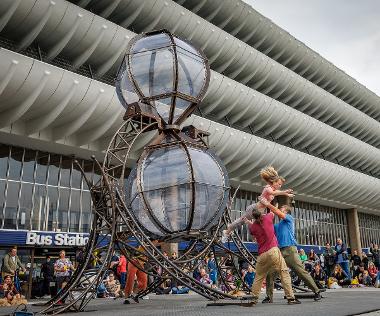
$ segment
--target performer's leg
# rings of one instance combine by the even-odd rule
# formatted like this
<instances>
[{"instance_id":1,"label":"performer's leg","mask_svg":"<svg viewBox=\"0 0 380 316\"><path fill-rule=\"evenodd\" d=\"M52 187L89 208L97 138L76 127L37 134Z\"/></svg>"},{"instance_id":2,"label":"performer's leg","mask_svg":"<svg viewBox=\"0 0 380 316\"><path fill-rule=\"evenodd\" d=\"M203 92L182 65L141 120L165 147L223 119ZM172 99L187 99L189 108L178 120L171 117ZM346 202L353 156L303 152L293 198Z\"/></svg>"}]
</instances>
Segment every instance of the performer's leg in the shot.
<instances>
[{"instance_id":1,"label":"performer's leg","mask_svg":"<svg viewBox=\"0 0 380 316\"><path fill-rule=\"evenodd\" d=\"M138 269L136 273L137 279L139 292L145 290L147 288L148 276L145 272L139 270Z\"/></svg>"},{"instance_id":2,"label":"performer's leg","mask_svg":"<svg viewBox=\"0 0 380 316\"><path fill-rule=\"evenodd\" d=\"M126 283L124 291L125 291L125 297L128 298L132 292L133 290L134 282L137 270L139 270L130 262L128 262L128 271Z\"/></svg>"},{"instance_id":3,"label":"performer's leg","mask_svg":"<svg viewBox=\"0 0 380 316\"><path fill-rule=\"evenodd\" d=\"M256 267L256 273L254 281L252 287L252 294L256 300L258 298L260 294L262 285L267 275L268 269L270 269L272 265L268 261L269 255L268 257L268 252L266 252L262 254L257 258Z\"/></svg>"},{"instance_id":4,"label":"performer's leg","mask_svg":"<svg viewBox=\"0 0 380 316\"><path fill-rule=\"evenodd\" d=\"M286 247L281 249L281 252L285 260L287 266L298 275L300 279L302 279L307 287L315 293L321 292L320 291L320 290L309 273L305 270L303 265L300 259L299 255L295 246L290 246L292 247Z\"/></svg>"},{"instance_id":5,"label":"performer's leg","mask_svg":"<svg viewBox=\"0 0 380 316\"><path fill-rule=\"evenodd\" d=\"M273 301L274 282L275 279L277 274L273 273L268 273L266 279L266 295L268 299L268 303L272 301Z\"/></svg>"},{"instance_id":6,"label":"performer's leg","mask_svg":"<svg viewBox=\"0 0 380 316\"><path fill-rule=\"evenodd\" d=\"M283 287L285 294L286 298L289 300L293 300L295 299L294 294L292 289L291 278L289 273L288 268L283 257L282 256L280 251L278 247L272 249L274 250L271 253L271 260L273 261L273 265L280 275L281 283Z\"/></svg>"}]
</instances>

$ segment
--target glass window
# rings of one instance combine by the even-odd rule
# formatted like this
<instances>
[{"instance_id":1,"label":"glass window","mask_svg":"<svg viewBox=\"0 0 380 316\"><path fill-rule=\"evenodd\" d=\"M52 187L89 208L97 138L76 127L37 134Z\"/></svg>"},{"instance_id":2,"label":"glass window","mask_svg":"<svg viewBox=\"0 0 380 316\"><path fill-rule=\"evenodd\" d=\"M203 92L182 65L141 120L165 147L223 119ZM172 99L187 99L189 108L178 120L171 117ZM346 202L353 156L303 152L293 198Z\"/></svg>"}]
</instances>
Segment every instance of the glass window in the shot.
<instances>
[{"instance_id":1,"label":"glass window","mask_svg":"<svg viewBox=\"0 0 380 316\"><path fill-rule=\"evenodd\" d=\"M82 174L79 168L75 162L73 162L72 175L72 182L71 187L80 189L81 188ZM83 167L82 161L80 160L79 159L79 164Z\"/></svg>"},{"instance_id":2,"label":"glass window","mask_svg":"<svg viewBox=\"0 0 380 316\"><path fill-rule=\"evenodd\" d=\"M60 155L51 154L50 157L49 167L48 184L51 185L57 186L58 185L61 157Z\"/></svg>"},{"instance_id":3,"label":"glass window","mask_svg":"<svg viewBox=\"0 0 380 316\"><path fill-rule=\"evenodd\" d=\"M10 149L9 146L4 145L0 145L0 179L4 179L6 178L8 162L9 152Z\"/></svg>"},{"instance_id":4,"label":"glass window","mask_svg":"<svg viewBox=\"0 0 380 316\"><path fill-rule=\"evenodd\" d=\"M3 220L1 220L4 218L3 213L3 209L5 202L5 191L6 181L2 180L0 180L0 214L2 219L0 220L0 228L2 228L3 223Z\"/></svg>"},{"instance_id":5,"label":"glass window","mask_svg":"<svg viewBox=\"0 0 380 316\"><path fill-rule=\"evenodd\" d=\"M80 232L84 232L88 233L90 231L91 227L92 216L91 201L91 196L89 192L84 191L83 193L82 191L82 208L81 223L81 227Z\"/></svg>"},{"instance_id":6,"label":"glass window","mask_svg":"<svg viewBox=\"0 0 380 316\"><path fill-rule=\"evenodd\" d=\"M57 225L58 216L57 212L58 206L58 188L54 187L48 186L47 191L48 189L48 206L47 204L48 216L47 229L50 231L56 231L58 226Z\"/></svg>"},{"instance_id":7,"label":"glass window","mask_svg":"<svg viewBox=\"0 0 380 316\"><path fill-rule=\"evenodd\" d=\"M37 154L37 158L36 177L36 183L43 184L47 183L46 182L47 172L49 161L49 154L44 152L38 152Z\"/></svg>"},{"instance_id":8,"label":"glass window","mask_svg":"<svg viewBox=\"0 0 380 316\"><path fill-rule=\"evenodd\" d=\"M31 228L31 216L33 205L33 185L28 183L22 183L20 199L20 207L19 214L18 227L19 229L23 229L30 230Z\"/></svg>"},{"instance_id":9,"label":"glass window","mask_svg":"<svg viewBox=\"0 0 380 316\"><path fill-rule=\"evenodd\" d=\"M20 180L21 176L21 170L23 155L24 150L20 148L15 147L11 147L11 157L9 160L9 174L8 178L14 180Z\"/></svg>"},{"instance_id":10,"label":"glass window","mask_svg":"<svg viewBox=\"0 0 380 316\"><path fill-rule=\"evenodd\" d=\"M71 172L72 162L71 158L66 157L62 157L61 173L60 186L67 187L69 188L70 186L70 182Z\"/></svg>"},{"instance_id":11,"label":"glass window","mask_svg":"<svg viewBox=\"0 0 380 316\"><path fill-rule=\"evenodd\" d=\"M47 221L47 216L48 216L47 212L48 198L46 190L46 186L42 185L36 185L35 187L35 191L33 201L33 206L32 225L32 229L37 230L46 230L45 224Z\"/></svg>"},{"instance_id":12,"label":"glass window","mask_svg":"<svg viewBox=\"0 0 380 316\"><path fill-rule=\"evenodd\" d=\"M71 193L70 215L70 231L73 232L77 232L79 231L80 209L80 191L78 190L72 190Z\"/></svg>"},{"instance_id":13,"label":"glass window","mask_svg":"<svg viewBox=\"0 0 380 316\"><path fill-rule=\"evenodd\" d=\"M18 200L20 185L20 183L14 182L8 182L8 186L6 192L5 214L4 219L4 229L16 229L16 221L18 206Z\"/></svg>"},{"instance_id":14,"label":"glass window","mask_svg":"<svg viewBox=\"0 0 380 316\"><path fill-rule=\"evenodd\" d=\"M62 189L62 187L59 191L60 196L59 196L58 217L58 229L61 231L67 231L68 229L68 220L69 200L69 190L67 189Z\"/></svg>"},{"instance_id":15,"label":"glass window","mask_svg":"<svg viewBox=\"0 0 380 316\"><path fill-rule=\"evenodd\" d=\"M26 182L30 182L33 183L34 181L35 164L36 158L36 152L32 150L25 150L23 166L23 173L22 180Z\"/></svg>"}]
</instances>

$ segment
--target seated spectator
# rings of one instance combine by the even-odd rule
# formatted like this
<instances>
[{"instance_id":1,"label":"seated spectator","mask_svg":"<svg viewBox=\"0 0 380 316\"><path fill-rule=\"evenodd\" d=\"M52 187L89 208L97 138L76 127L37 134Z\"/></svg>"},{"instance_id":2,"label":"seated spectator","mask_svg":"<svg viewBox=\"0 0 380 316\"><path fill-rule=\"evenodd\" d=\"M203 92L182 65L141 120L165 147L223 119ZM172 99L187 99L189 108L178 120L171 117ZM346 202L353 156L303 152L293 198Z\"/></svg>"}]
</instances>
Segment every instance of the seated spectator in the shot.
<instances>
[{"instance_id":1,"label":"seated spectator","mask_svg":"<svg viewBox=\"0 0 380 316\"><path fill-rule=\"evenodd\" d=\"M201 268L200 271L200 279L199 281L204 284L212 286L212 282L209 276L204 268Z\"/></svg>"},{"instance_id":2,"label":"seated spectator","mask_svg":"<svg viewBox=\"0 0 380 316\"><path fill-rule=\"evenodd\" d=\"M311 249L309 254L308 257L308 261L312 262L316 262L319 261L318 255L315 253L313 249Z\"/></svg>"},{"instance_id":3,"label":"seated spectator","mask_svg":"<svg viewBox=\"0 0 380 316\"><path fill-rule=\"evenodd\" d=\"M362 284L364 286L372 286L372 279L369 274L367 270L364 270L363 274L360 274L359 279L359 284Z\"/></svg>"},{"instance_id":4,"label":"seated spectator","mask_svg":"<svg viewBox=\"0 0 380 316\"><path fill-rule=\"evenodd\" d=\"M362 252L362 262L366 270L368 269L369 260L365 252Z\"/></svg>"},{"instance_id":5,"label":"seated spectator","mask_svg":"<svg viewBox=\"0 0 380 316\"><path fill-rule=\"evenodd\" d=\"M0 286L0 306L7 306L14 305L27 304L27 302L24 298L17 290L13 282L12 283L12 278L10 275L6 275L4 278L3 282Z\"/></svg>"},{"instance_id":6,"label":"seated spectator","mask_svg":"<svg viewBox=\"0 0 380 316\"><path fill-rule=\"evenodd\" d=\"M171 282L171 293L174 294L186 294L190 292L189 288L178 284L178 281L176 279L172 279ZM183 272L186 272L184 273L188 274L188 270L186 269L184 269Z\"/></svg>"},{"instance_id":7,"label":"seated spectator","mask_svg":"<svg viewBox=\"0 0 380 316\"><path fill-rule=\"evenodd\" d=\"M378 270L375 266L373 262L369 262L368 271L368 273L371 278L373 282L374 284L375 282L378 274Z\"/></svg>"},{"instance_id":8,"label":"seated spectator","mask_svg":"<svg viewBox=\"0 0 380 316\"><path fill-rule=\"evenodd\" d=\"M349 276L347 274L338 263L335 267L331 277L335 280L336 280L337 284L342 287L342 286L349 285L351 284L351 280Z\"/></svg>"},{"instance_id":9,"label":"seated spectator","mask_svg":"<svg viewBox=\"0 0 380 316\"><path fill-rule=\"evenodd\" d=\"M247 270L244 274L244 277L243 277L246 284L251 288L255 277L255 270L252 265L248 265Z\"/></svg>"},{"instance_id":10,"label":"seated spectator","mask_svg":"<svg viewBox=\"0 0 380 316\"><path fill-rule=\"evenodd\" d=\"M158 295L169 294L171 291L172 287L171 280L169 279L167 279L163 281L157 288L155 292L157 296Z\"/></svg>"},{"instance_id":11,"label":"seated spectator","mask_svg":"<svg viewBox=\"0 0 380 316\"><path fill-rule=\"evenodd\" d=\"M225 280L226 283L229 288L229 290L234 290L236 289L235 280L236 282L235 277L232 273L232 271L231 269L227 269L226 271Z\"/></svg>"},{"instance_id":12,"label":"seated spectator","mask_svg":"<svg viewBox=\"0 0 380 316\"><path fill-rule=\"evenodd\" d=\"M306 260L307 261L308 258L304 250L301 248L299 251L299 255L302 262L303 264Z\"/></svg>"},{"instance_id":13,"label":"seated spectator","mask_svg":"<svg viewBox=\"0 0 380 316\"><path fill-rule=\"evenodd\" d=\"M120 297L121 287L120 283L115 277L114 272L109 272L108 277L108 278L105 282L105 286L108 296L108 297L112 297L116 298Z\"/></svg>"},{"instance_id":14,"label":"seated spectator","mask_svg":"<svg viewBox=\"0 0 380 316\"><path fill-rule=\"evenodd\" d=\"M360 274L362 274L366 269L364 263L360 263L358 267L359 268L355 270L353 276L353 278L357 278L358 279Z\"/></svg>"},{"instance_id":15,"label":"seated spectator","mask_svg":"<svg viewBox=\"0 0 380 316\"><path fill-rule=\"evenodd\" d=\"M311 275L315 282L319 289L320 288L325 288L326 284L326 276L323 270L319 264L316 264L314 267L313 272L312 270Z\"/></svg>"}]
</instances>

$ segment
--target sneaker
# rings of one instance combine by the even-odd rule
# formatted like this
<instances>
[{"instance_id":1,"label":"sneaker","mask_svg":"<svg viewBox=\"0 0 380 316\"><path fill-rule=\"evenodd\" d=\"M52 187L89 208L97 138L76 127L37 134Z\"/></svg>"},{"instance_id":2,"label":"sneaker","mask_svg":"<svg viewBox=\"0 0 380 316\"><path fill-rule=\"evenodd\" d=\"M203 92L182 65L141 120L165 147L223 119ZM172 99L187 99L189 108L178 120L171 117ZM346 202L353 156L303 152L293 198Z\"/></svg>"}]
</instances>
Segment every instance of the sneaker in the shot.
<instances>
[{"instance_id":1,"label":"sneaker","mask_svg":"<svg viewBox=\"0 0 380 316\"><path fill-rule=\"evenodd\" d=\"M288 304L290 305L301 304L301 303L298 299L294 298L295 299L288 299Z\"/></svg>"},{"instance_id":2,"label":"sneaker","mask_svg":"<svg viewBox=\"0 0 380 316\"><path fill-rule=\"evenodd\" d=\"M273 303L273 299L271 299L271 298L267 296L268 297L264 298L265 299L261 302L264 304L269 303Z\"/></svg>"},{"instance_id":3,"label":"sneaker","mask_svg":"<svg viewBox=\"0 0 380 316\"><path fill-rule=\"evenodd\" d=\"M314 297L314 301L319 301L323 298L322 297L320 292L316 292L318 293L315 293Z\"/></svg>"},{"instance_id":4,"label":"sneaker","mask_svg":"<svg viewBox=\"0 0 380 316\"><path fill-rule=\"evenodd\" d=\"M125 299L123 303L124 304L130 304L130 301L127 299Z\"/></svg>"},{"instance_id":5,"label":"sneaker","mask_svg":"<svg viewBox=\"0 0 380 316\"><path fill-rule=\"evenodd\" d=\"M223 243L227 243L229 238L229 235L227 230L223 230L222 232L222 236L221 241Z\"/></svg>"},{"instance_id":6,"label":"sneaker","mask_svg":"<svg viewBox=\"0 0 380 316\"><path fill-rule=\"evenodd\" d=\"M141 298L144 300L149 300L149 296L147 295L146 295Z\"/></svg>"}]
</instances>

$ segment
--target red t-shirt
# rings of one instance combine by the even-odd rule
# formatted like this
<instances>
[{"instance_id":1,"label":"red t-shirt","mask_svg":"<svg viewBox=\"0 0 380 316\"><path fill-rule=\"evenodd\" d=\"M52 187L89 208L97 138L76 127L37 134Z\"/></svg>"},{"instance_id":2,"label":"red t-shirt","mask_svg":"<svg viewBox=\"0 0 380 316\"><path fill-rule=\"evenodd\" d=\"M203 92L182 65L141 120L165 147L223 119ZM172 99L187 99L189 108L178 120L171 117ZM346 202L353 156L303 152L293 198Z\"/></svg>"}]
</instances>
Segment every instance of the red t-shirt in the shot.
<instances>
[{"instance_id":1,"label":"red t-shirt","mask_svg":"<svg viewBox=\"0 0 380 316\"><path fill-rule=\"evenodd\" d=\"M263 223L259 224L255 222L249 226L249 230L251 234L256 240L258 244L258 251L259 255L271 249L271 248L278 247L278 243L277 239L275 235L274 227L273 223L274 215L273 213L269 213L262 216L262 222Z\"/></svg>"},{"instance_id":2,"label":"red t-shirt","mask_svg":"<svg viewBox=\"0 0 380 316\"><path fill-rule=\"evenodd\" d=\"M127 265L127 261L125 257L125 256L121 255L123 256L120 256L118 267L118 273L126 273Z\"/></svg>"}]
</instances>

